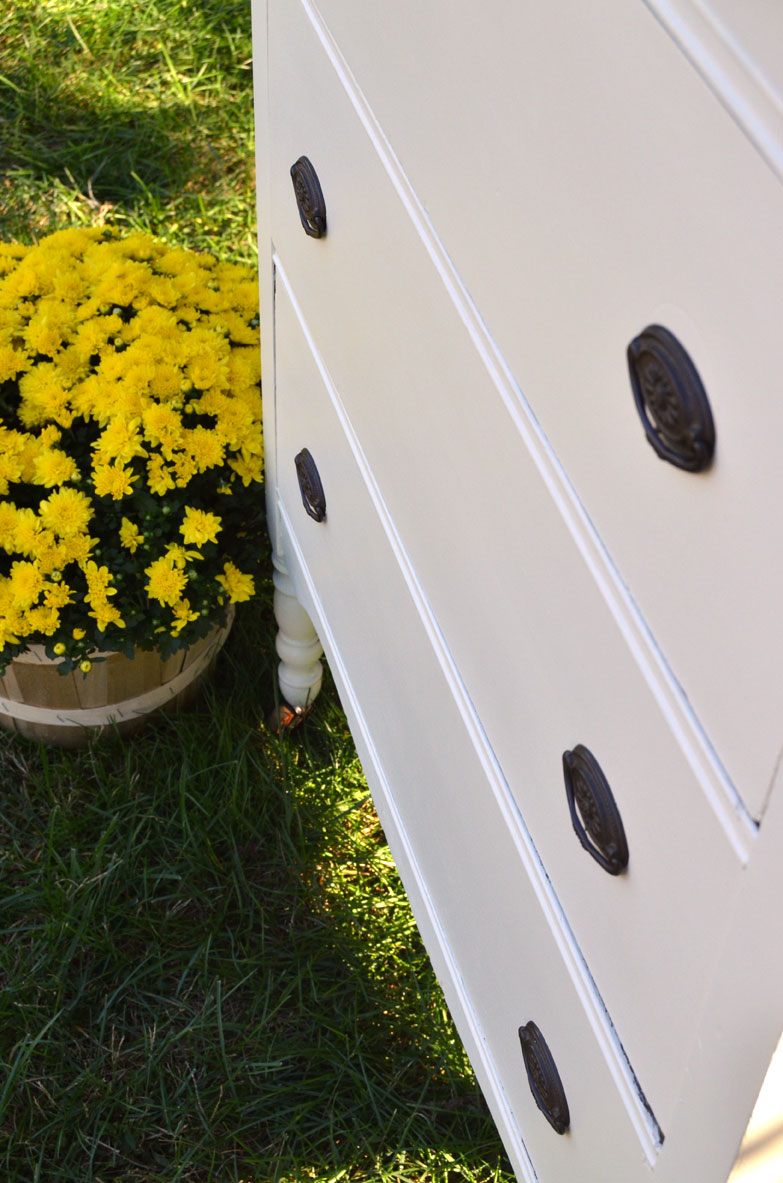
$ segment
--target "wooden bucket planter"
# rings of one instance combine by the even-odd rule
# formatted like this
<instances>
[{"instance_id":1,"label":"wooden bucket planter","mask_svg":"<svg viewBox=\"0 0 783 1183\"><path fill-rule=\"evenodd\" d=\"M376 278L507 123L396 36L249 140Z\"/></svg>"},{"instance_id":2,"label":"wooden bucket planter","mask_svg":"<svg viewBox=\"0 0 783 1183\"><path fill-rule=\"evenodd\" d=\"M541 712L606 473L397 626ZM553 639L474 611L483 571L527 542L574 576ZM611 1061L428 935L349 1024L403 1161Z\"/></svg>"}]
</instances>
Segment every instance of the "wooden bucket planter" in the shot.
<instances>
[{"instance_id":1,"label":"wooden bucket planter","mask_svg":"<svg viewBox=\"0 0 783 1183\"><path fill-rule=\"evenodd\" d=\"M106 660L96 662L86 674L77 669L66 676L57 672L57 661L47 658L42 646L34 645L11 662L0 679L0 726L45 743L68 747L81 747L108 729L127 734L139 729L158 710L180 711L191 702L223 645L232 626L234 611L231 607L224 627L214 629L201 640L164 661L156 651L137 650L132 660L117 652L95 653Z\"/></svg>"}]
</instances>

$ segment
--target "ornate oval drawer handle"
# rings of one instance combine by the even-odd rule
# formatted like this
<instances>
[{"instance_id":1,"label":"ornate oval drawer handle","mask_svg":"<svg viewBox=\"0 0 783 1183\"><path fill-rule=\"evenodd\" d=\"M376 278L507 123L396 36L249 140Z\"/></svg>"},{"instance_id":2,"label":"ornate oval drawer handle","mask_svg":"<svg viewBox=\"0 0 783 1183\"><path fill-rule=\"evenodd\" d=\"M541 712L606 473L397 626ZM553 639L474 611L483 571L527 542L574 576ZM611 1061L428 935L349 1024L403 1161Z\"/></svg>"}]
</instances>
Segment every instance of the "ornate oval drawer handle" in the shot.
<instances>
[{"instance_id":1,"label":"ornate oval drawer handle","mask_svg":"<svg viewBox=\"0 0 783 1183\"><path fill-rule=\"evenodd\" d=\"M660 457L687 471L698 472L709 468L715 448L715 429L709 401L699 375L688 353L675 336L661 325L650 325L628 345L627 356L634 398L648 441Z\"/></svg>"},{"instance_id":2,"label":"ornate oval drawer handle","mask_svg":"<svg viewBox=\"0 0 783 1183\"><path fill-rule=\"evenodd\" d=\"M299 486L304 507L309 516L318 522L323 522L326 518L326 501L323 488L316 464L308 449L304 448L295 456L295 464Z\"/></svg>"},{"instance_id":3,"label":"ornate oval drawer handle","mask_svg":"<svg viewBox=\"0 0 783 1183\"><path fill-rule=\"evenodd\" d=\"M308 235L315 238L325 237L327 228L325 203L318 177L310 161L306 156L302 156L293 164L290 171L302 226Z\"/></svg>"},{"instance_id":4,"label":"ornate oval drawer handle","mask_svg":"<svg viewBox=\"0 0 783 1183\"><path fill-rule=\"evenodd\" d=\"M530 1021L525 1025L520 1027L518 1032L531 1093L538 1107L558 1134L563 1134L568 1130L570 1123L570 1115L566 1097L559 1074L549 1048L542 1034L534 1022Z\"/></svg>"},{"instance_id":5,"label":"ornate oval drawer handle","mask_svg":"<svg viewBox=\"0 0 783 1183\"><path fill-rule=\"evenodd\" d=\"M587 748L578 743L574 749L563 753L563 767L566 791L573 827L584 849L610 874L617 875L625 870L629 861L628 846L620 813L607 780L597 760Z\"/></svg>"}]
</instances>

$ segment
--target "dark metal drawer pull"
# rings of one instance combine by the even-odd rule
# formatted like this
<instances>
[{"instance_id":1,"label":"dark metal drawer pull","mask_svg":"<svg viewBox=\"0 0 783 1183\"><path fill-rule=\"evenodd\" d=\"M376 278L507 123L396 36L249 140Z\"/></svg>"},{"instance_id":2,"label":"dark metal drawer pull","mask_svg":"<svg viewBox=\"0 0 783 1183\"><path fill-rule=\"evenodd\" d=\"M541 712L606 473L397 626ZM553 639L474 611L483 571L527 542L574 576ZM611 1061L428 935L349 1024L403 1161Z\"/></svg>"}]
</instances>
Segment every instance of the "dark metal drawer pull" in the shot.
<instances>
[{"instance_id":1,"label":"dark metal drawer pull","mask_svg":"<svg viewBox=\"0 0 783 1183\"><path fill-rule=\"evenodd\" d=\"M318 177L310 161L306 156L302 156L294 164L290 170L302 225L308 236L319 238L326 236L326 207Z\"/></svg>"},{"instance_id":2,"label":"dark metal drawer pull","mask_svg":"<svg viewBox=\"0 0 783 1183\"><path fill-rule=\"evenodd\" d=\"M301 494L304 507L309 516L318 522L323 522L326 518L326 499L316 464L308 449L304 448L295 456L295 465Z\"/></svg>"},{"instance_id":3,"label":"dark metal drawer pull","mask_svg":"<svg viewBox=\"0 0 783 1183\"><path fill-rule=\"evenodd\" d=\"M688 353L675 336L661 325L650 325L632 341L627 350L627 357L634 398L648 441L660 457L687 471L698 472L708 468L712 460L715 447L715 430L709 401L699 375Z\"/></svg>"},{"instance_id":4,"label":"dark metal drawer pull","mask_svg":"<svg viewBox=\"0 0 783 1183\"><path fill-rule=\"evenodd\" d=\"M536 1024L531 1021L520 1027L518 1032L529 1084L533 1096L538 1107L558 1134L563 1134L569 1129L570 1119L568 1104L559 1074L548 1046Z\"/></svg>"},{"instance_id":5,"label":"dark metal drawer pull","mask_svg":"<svg viewBox=\"0 0 783 1183\"><path fill-rule=\"evenodd\" d=\"M610 874L617 875L626 869L630 857L621 816L609 785L597 760L587 748L580 744L572 750L563 753L563 767L566 791L573 827L584 849Z\"/></svg>"}]
</instances>

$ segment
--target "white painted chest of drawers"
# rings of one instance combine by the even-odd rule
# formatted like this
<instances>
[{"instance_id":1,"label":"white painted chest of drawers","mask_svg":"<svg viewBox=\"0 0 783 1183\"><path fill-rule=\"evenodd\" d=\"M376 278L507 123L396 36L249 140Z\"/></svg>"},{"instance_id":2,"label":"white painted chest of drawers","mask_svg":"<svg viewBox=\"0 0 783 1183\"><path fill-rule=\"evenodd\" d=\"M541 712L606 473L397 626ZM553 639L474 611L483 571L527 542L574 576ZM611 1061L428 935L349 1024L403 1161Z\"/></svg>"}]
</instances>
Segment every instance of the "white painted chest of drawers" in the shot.
<instances>
[{"instance_id":1,"label":"white painted chest of drawers","mask_svg":"<svg viewBox=\"0 0 783 1183\"><path fill-rule=\"evenodd\" d=\"M775 1124L735 1156L783 1024L783 786L779 769L783 737L781 501L783 200L783 7L760 0L561 0L557 3L253 0L267 466L284 694L295 707L317 694L320 639L332 667L384 828L450 1006L520 1180L548 1183L726 1182L781 1183L783 1172L753 1150L774 1145ZM615 810L630 854L627 868L607 867L622 843ZM701 465L711 420L717 440L711 464Z\"/></svg>"}]
</instances>

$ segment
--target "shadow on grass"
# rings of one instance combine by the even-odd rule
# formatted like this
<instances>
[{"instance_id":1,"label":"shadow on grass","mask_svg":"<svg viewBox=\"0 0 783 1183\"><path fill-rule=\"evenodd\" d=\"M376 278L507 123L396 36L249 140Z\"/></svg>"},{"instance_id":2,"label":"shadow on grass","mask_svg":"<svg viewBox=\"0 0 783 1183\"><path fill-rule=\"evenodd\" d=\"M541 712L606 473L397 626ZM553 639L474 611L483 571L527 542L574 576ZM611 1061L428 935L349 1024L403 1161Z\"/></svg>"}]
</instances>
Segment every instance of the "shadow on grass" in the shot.
<instances>
[{"instance_id":1,"label":"shadow on grass","mask_svg":"<svg viewBox=\"0 0 783 1183\"><path fill-rule=\"evenodd\" d=\"M85 97L64 93L58 86L45 93L26 89L27 80L21 71L5 75L10 87L2 107L2 138L0 142L0 171L7 176L19 171L38 179L57 179L81 193L88 193L99 203L131 203L152 189L164 200L195 164L195 150L191 113L185 106L173 103L162 108L130 107L126 103L97 107Z\"/></svg>"},{"instance_id":2,"label":"shadow on grass","mask_svg":"<svg viewBox=\"0 0 783 1183\"><path fill-rule=\"evenodd\" d=\"M328 684L313 713L299 730L277 739L261 723L272 704L273 621L268 601L241 614L199 711L160 720L126 744L112 738L73 754L0 735L0 930L0 1054L5 1080L0 1097L0 1160L9 1183L25 1180L144 1183L387 1181L418 1183L511 1181L500 1145L447 1014L378 825L336 695Z\"/></svg>"},{"instance_id":3,"label":"shadow on grass","mask_svg":"<svg viewBox=\"0 0 783 1183\"><path fill-rule=\"evenodd\" d=\"M209 231L224 251L247 254L253 221L252 88L249 2L243 0L134 0L133 4L111 0L98 5L76 0L66 7L17 0L12 10L0 13L0 238L27 241L74 222L118 221L159 234L202 239Z\"/></svg>"}]
</instances>

